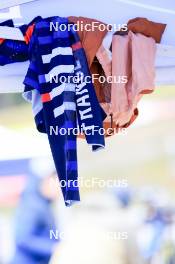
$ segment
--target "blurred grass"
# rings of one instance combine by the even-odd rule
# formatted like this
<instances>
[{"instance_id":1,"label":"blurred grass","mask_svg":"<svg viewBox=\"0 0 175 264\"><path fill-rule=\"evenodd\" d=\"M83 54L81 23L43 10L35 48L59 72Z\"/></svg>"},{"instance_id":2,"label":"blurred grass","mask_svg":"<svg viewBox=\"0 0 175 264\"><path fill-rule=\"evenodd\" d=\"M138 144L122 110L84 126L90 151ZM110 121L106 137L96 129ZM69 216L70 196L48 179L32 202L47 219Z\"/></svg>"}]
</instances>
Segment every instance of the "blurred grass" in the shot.
<instances>
[{"instance_id":1,"label":"blurred grass","mask_svg":"<svg viewBox=\"0 0 175 264\"><path fill-rule=\"evenodd\" d=\"M84 178L90 179L97 176L103 179L127 179L129 185L138 186L149 185L162 187L168 190L171 194L175 196L175 176L170 167L175 159L175 156L166 153L166 144L167 138L174 138L171 146L175 146L175 137L173 136L175 131L175 121L170 119L155 122L147 126L135 127L131 126L128 130L128 135L123 137L121 136L115 136L108 140L106 144L106 149L104 152L97 154L92 154L87 147L85 142L79 143L80 147L78 152L79 154L80 175ZM30 103L24 103L16 106L1 110L0 113L0 125L17 130L25 128L35 128L31 106ZM164 101L171 100L175 100L175 86L161 86L156 89L154 93L144 96L143 100L160 100ZM82 192L93 191L82 188ZM143 161L141 158L143 155Z\"/></svg>"},{"instance_id":2,"label":"blurred grass","mask_svg":"<svg viewBox=\"0 0 175 264\"><path fill-rule=\"evenodd\" d=\"M31 106L29 103L25 103L18 106L10 107L8 109L4 109L0 111L0 125L3 126L14 129L21 129L25 127L32 127L34 126L34 122L33 117Z\"/></svg>"},{"instance_id":3,"label":"blurred grass","mask_svg":"<svg viewBox=\"0 0 175 264\"><path fill-rule=\"evenodd\" d=\"M148 100L153 99L155 100L170 99L174 97L175 100L175 85L171 85L169 86L160 86L156 87L155 91L151 94L149 94L145 96L144 95L144 100Z\"/></svg>"},{"instance_id":4,"label":"blurred grass","mask_svg":"<svg viewBox=\"0 0 175 264\"><path fill-rule=\"evenodd\" d=\"M0 112L0 125L15 129L20 129L27 126L28 127L34 127L33 115L32 113L31 104L24 101L24 103L6 108L1 109ZM144 96L142 100L158 100L175 99L175 86L160 86L156 88L156 89L152 94L146 95ZM11 94L7 95L10 96L10 95Z\"/></svg>"}]
</instances>

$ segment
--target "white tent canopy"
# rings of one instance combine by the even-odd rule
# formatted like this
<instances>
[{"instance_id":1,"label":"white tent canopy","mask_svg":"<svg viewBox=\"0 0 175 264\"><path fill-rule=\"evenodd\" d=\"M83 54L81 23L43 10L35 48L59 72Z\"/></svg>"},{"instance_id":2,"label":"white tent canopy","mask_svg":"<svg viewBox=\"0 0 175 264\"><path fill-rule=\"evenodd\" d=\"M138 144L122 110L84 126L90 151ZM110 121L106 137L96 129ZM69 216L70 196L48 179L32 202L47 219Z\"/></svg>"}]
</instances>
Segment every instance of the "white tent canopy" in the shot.
<instances>
[{"instance_id":1,"label":"white tent canopy","mask_svg":"<svg viewBox=\"0 0 175 264\"><path fill-rule=\"evenodd\" d=\"M30 22L35 17L39 15L44 17L53 16L70 16L68 15L84 16L98 19L104 22L114 24L125 24L129 19L137 17L145 17L153 21L165 23L167 24L161 43L158 47L155 67L157 72L156 83L159 84L175 84L175 31L174 27L175 23L175 2L172 0L127 0L107 0L109 1L93 0L84 1L80 0L63 0L65 1L57 0L8 0L4 1L1 0L0 9L20 4L19 14L18 18L13 19L16 24L22 24ZM11 65L0 67L0 92L19 92L23 91L23 87L22 83L27 70L28 62L26 63L18 63ZM11 15L14 17L14 12L9 12L9 19ZM9 10L0 10L0 14L8 11ZM4 21L6 19L1 19L0 15L0 21Z\"/></svg>"}]
</instances>

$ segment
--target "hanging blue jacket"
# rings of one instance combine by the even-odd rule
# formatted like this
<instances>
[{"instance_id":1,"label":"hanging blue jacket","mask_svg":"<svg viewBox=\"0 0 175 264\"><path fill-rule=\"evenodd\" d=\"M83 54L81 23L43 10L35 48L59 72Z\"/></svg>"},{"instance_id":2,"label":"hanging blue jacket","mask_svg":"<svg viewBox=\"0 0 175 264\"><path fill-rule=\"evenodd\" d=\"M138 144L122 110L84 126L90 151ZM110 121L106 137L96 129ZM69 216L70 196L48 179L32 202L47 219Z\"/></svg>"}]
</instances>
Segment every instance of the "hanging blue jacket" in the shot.
<instances>
[{"instance_id":1,"label":"hanging blue jacket","mask_svg":"<svg viewBox=\"0 0 175 264\"><path fill-rule=\"evenodd\" d=\"M35 115L35 119L37 127L40 132L47 133L53 157L61 185L63 195L66 205L70 205L75 201L79 201L78 174L77 155L76 136L75 131L78 121L78 128L84 132L88 144L92 145L92 149L96 150L105 146L104 135L99 134L99 129L103 128L103 120L106 116L104 112L100 107L92 82L87 83L84 81L86 76L90 76L86 57L77 33L72 25L68 31L68 18L53 17L44 19L36 24L30 45L30 65L24 82L25 86L24 97L33 103L33 110ZM61 31L50 30L51 23L57 23L60 25L65 25L67 30ZM62 77L68 78L69 77L77 77L78 81L76 84L72 78L62 83L60 79ZM51 132L51 128L60 129L57 134ZM85 77L78 80L80 74ZM59 133L64 129L66 134ZM53 78L57 77L57 81Z\"/></svg>"},{"instance_id":2,"label":"hanging blue jacket","mask_svg":"<svg viewBox=\"0 0 175 264\"><path fill-rule=\"evenodd\" d=\"M47 133L55 165L59 178L64 199L66 205L70 205L75 201L80 201L78 182L77 147L76 137L78 128L85 135L87 143L91 145L93 151L104 148L105 144L103 133L99 133L103 127L103 121L107 116L99 104L92 81L86 82L86 77L91 77L85 53L77 33L72 25L70 26L67 18L54 17L43 19L37 16L29 25L25 25L20 28L24 35L30 25L35 23L34 31L29 46L24 42L18 41L5 41L0 47L0 52L6 59L0 58L0 65L21 61L30 60L30 65L24 81L25 87L24 98L32 103L33 110L37 128L41 133ZM50 30L51 23L66 26L66 30ZM72 77L72 79L63 83L60 80L61 77ZM73 81L75 76L79 82ZM62 134L65 130L67 134ZM55 81L56 76L58 81Z\"/></svg>"}]
</instances>

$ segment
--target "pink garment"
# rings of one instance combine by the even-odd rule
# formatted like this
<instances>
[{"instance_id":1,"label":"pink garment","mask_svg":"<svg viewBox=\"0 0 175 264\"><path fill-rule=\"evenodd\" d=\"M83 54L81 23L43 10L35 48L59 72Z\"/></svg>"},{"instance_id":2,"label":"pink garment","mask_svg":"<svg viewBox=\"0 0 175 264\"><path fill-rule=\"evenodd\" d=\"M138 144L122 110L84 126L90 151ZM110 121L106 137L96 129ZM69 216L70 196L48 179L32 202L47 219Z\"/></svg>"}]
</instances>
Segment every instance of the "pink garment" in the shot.
<instances>
[{"instance_id":1,"label":"pink garment","mask_svg":"<svg viewBox=\"0 0 175 264\"><path fill-rule=\"evenodd\" d=\"M129 122L137 105L143 94L147 94L152 92L155 88L154 79L155 81L155 62L156 46L154 38L146 37L141 34L135 34L130 31L126 36L113 35L112 46L112 76L127 76L127 83L112 83L111 96L111 104L110 113L112 113L114 122L120 126L122 126Z\"/></svg>"},{"instance_id":2,"label":"pink garment","mask_svg":"<svg viewBox=\"0 0 175 264\"><path fill-rule=\"evenodd\" d=\"M116 77L117 81L119 76L126 76L128 83L112 83L111 94L111 103L105 103L101 104L103 108L108 115L113 114L113 122L120 127L124 126L130 122L133 118L137 109L137 105L140 100L144 94L148 94L152 92L155 88L154 79L155 81L155 64L156 44L154 38L147 37L141 34L135 34L130 31L128 35L122 36L118 35L114 35L112 39L112 62L111 59L111 54L107 46L106 48L103 42L96 55L99 61L102 66L105 73L106 77L111 76Z\"/></svg>"},{"instance_id":3,"label":"pink garment","mask_svg":"<svg viewBox=\"0 0 175 264\"><path fill-rule=\"evenodd\" d=\"M111 76L112 72L112 55L109 49L106 48L103 44L102 42L102 44L98 50L96 54L96 56L103 69L106 76L107 77Z\"/></svg>"}]
</instances>

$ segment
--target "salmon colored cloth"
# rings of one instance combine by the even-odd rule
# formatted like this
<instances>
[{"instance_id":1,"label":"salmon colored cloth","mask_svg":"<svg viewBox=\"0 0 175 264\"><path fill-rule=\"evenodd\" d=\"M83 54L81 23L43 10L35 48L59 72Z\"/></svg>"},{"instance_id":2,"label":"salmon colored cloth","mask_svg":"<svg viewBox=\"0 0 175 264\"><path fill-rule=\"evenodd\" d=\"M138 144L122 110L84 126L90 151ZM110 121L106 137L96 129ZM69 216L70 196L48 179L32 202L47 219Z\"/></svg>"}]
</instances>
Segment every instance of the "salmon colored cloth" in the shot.
<instances>
[{"instance_id":1,"label":"salmon colored cloth","mask_svg":"<svg viewBox=\"0 0 175 264\"><path fill-rule=\"evenodd\" d=\"M112 127L122 128L127 127L134 122L138 115L138 111L137 107L138 103L144 94L148 94L152 92L155 87L154 83L155 77L155 64L156 46L154 38L146 37L141 34L136 34L129 32L126 36L114 35L112 38L112 60L111 55L107 49L102 44L98 51L96 55L105 73L106 77L111 75L117 79L120 76L125 76L128 82L124 83L112 83L111 87L108 87L111 97L110 103L104 102L101 104L108 116L105 121L108 125L112 119Z\"/></svg>"},{"instance_id":2,"label":"salmon colored cloth","mask_svg":"<svg viewBox=\"0 0 175 264\"><path fill-rule=\"evenodd\" d=\"M155 64L156 46L154 38L148 38L141 34L135 34L130 31L127 36L121 36L117 35L113 36L112 45L112 76L127 76L127 83L112 83L111 96L111 106L109 112L113 114L113 119L116 124L120 126L124 126L131 118L134 111L137 107L137 105L143 94L148 94L154 91L155 87L154 80L155 82Z\"/></svg>"}]
</instances>

